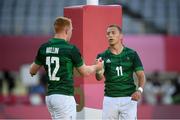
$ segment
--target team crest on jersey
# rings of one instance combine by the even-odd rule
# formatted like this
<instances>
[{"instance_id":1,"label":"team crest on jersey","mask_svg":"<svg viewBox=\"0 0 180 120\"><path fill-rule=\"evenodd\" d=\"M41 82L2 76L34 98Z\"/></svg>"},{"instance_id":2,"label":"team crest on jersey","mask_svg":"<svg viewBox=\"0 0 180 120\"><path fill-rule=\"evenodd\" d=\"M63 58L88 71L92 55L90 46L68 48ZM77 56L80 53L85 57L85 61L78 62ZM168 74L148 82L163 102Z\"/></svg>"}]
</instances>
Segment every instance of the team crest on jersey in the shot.
<instances>
[{"instance_id":1,"label":"team crest on jersey","mask_svg":"<svg viewBox=\"0 0 180 120\"><path fill-rule=\"evenodd\" d=\"M106 63L111 63L111 61L112 60L108 59L107 58Z\"/></svg>"}]
</instances>

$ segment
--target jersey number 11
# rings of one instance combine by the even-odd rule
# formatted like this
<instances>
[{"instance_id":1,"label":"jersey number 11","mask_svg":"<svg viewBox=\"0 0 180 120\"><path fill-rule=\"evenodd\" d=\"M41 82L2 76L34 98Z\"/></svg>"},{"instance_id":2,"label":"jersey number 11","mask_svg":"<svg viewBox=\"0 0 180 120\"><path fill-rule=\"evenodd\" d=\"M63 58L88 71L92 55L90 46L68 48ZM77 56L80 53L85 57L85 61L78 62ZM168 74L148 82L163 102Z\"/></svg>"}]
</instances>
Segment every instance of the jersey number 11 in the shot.
<instances>
[{"instance_id":1,"label":"jersey number 11","mask_svg":"<svg viewBox=\"0 0 180 120\"><path fill-rule=\"evenodd\" d=\"M122 66L118 66L116 67L117 75L118 76L123 76Z\"/></svg>"}]
</instances>

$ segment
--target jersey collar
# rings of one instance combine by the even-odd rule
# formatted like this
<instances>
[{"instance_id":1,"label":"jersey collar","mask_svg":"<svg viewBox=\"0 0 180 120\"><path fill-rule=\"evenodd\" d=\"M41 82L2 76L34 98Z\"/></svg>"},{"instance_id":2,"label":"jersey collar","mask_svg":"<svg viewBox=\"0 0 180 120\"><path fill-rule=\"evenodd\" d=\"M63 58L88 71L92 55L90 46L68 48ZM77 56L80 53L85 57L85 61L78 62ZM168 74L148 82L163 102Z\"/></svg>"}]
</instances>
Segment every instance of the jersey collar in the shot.
<instances>
[{"instance_id":1,"label":"jersey collar","mask_svg":"<svg viewBox=\"0 0 180 120\"><path fill-rule=\"evenodd\" d=\"M122 52L126 50L126 49L125 45L121 53L117 55L113 54L109 49L108 47L107 52L107 53L115 56L121 55Z\"/></svg>"},{"instance_id":2,"label":"jersey collar","mask_svg":"<svg viewBox=\"0 0 180 120\"><path fill-rule=\"evenodd\" d=\"M53 43L58 43L61 42L66 43L68 42L63 39L57 38L51 38L49 41Z\"/></svg>"}]
</instances>

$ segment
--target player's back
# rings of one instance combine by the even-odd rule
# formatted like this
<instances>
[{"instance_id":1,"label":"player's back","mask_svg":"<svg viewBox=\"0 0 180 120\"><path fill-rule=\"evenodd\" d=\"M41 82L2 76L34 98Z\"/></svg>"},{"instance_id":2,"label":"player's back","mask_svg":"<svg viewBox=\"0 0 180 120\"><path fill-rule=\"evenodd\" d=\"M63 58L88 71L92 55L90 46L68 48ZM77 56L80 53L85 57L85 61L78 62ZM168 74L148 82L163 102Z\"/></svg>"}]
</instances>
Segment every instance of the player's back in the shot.
<instances>
[{"instance_id":1,"label":"player's back","mask_svg":"<svg viewBox=\"0 0 180 120\"><path fill-rule=\"evenodd\" d=\"M48 90L47 94L49 95L54 94L58 94L73 95L74 91L73 84L73 67L77 65L76 64L74 58L74 54L79 54L79 52L77 48L73 45L69 44L69 43L62 39L52 38L46 43L41 46L38 52L39 59L41 59L42 63L47 73L49 79L48 80ZM80 64L82 62L80 58L79 59Z\"/></svg>"}]
</instances>

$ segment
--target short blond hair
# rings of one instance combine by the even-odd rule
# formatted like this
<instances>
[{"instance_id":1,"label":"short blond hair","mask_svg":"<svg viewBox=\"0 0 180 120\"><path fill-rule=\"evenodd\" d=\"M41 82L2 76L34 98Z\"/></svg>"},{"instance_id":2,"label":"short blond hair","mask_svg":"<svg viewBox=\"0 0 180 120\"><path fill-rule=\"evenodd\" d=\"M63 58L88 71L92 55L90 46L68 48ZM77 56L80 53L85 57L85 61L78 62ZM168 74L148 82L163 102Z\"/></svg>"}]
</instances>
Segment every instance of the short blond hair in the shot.
<instances>
[{"instance_id":1,"label":"short blond hair","mask_svg":"<svg viewBox=\"0 0 180 120\"><path fill-rule=\"evenodd\" d=\"M55 33L61 32L65 30L65 28L68 28L66 27L70 28L71 23L72 25L71 19L70 19L66 17L57 17L54 23L54 29Z\"/></svg>"}]
</instances>

